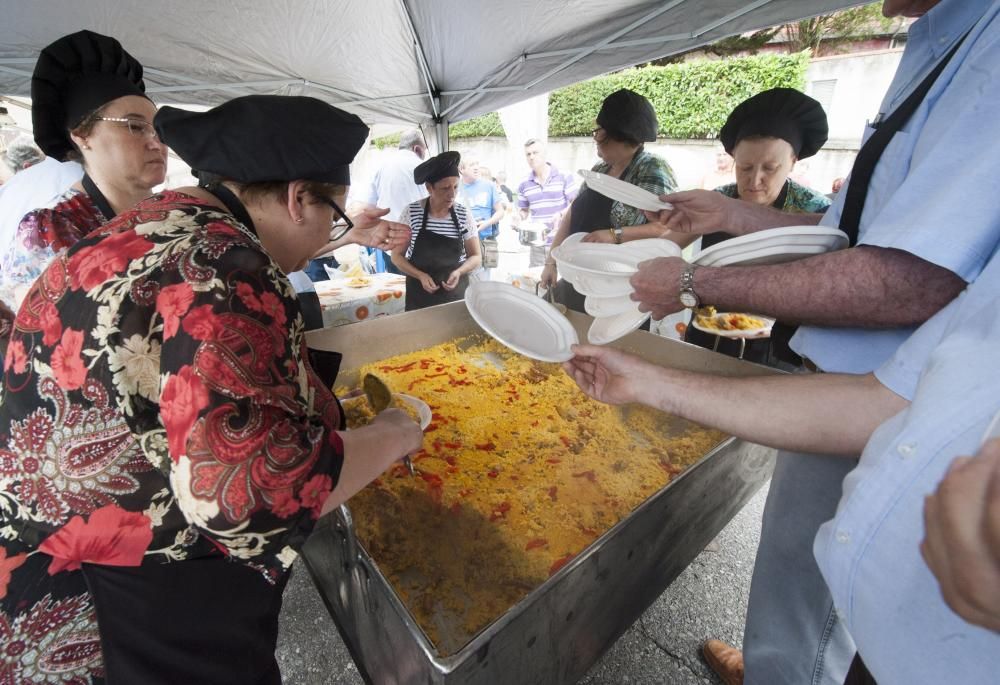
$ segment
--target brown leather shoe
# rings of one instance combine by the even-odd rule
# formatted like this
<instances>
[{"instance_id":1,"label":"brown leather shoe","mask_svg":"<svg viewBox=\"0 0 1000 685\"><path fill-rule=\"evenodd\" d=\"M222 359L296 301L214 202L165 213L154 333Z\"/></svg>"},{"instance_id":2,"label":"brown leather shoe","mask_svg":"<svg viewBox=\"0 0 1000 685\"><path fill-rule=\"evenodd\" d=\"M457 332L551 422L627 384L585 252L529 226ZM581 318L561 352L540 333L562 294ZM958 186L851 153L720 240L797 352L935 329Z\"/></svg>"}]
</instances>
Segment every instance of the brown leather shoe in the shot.
<instances>
[{"instance_id":1,"label":"brown leather shoe","mask_svg":"<svg viewBox=\"0 0 1000 685\"><path fill-rule=\"evenodd\" d=\"M702 644L702 655L707 664L720 678L727 685L742 685L744 678L744 664L742 652L726 643L716 639L709 639Z\"/></svg>"}]
</instances>

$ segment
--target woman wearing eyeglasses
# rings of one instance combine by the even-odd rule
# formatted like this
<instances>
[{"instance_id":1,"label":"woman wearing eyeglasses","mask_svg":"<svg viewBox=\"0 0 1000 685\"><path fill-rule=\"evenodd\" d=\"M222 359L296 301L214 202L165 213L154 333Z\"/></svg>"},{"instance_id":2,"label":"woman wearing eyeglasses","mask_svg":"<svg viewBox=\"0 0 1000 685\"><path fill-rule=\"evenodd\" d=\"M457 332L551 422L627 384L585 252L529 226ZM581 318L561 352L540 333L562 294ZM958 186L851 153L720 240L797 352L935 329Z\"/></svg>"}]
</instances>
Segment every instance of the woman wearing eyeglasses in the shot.
<instances>
[{"instance_id":1,"label":"woman wearing eyeglasses","mask_svg":"<svg viewBox=\"0 0 1000 685\"><path fill-rule=\"evenodd\" d=\"M165 181L167 149L156 136L152 123L157 108L144 93L143 68L114 38L83 30L60 38L41 51L31 82L33 130L36 142L45 154L61 161L76 160L84 166L84 177L44 207L29 212L20 222L12 244L0 247L0 297L15 313L32 283L56 255L152 193L153 187Z\"/></svg>"},{"instance_id":2,"label":"woman wearing eyeglasses","mask_svg":"<svg viewBox=\"0 0 1000 685\"><path fill-rule=\"evenodd\" d=\"M657 139L658 123L654 108L646 98L628 89L622 89L606 97L596 118L597 127L592 132L600 162L593 167L593 171L607 174L638 186L655 194L669 193L676 190L676 181L670 165L662 158L644 149L644 142L653 142ZM554 249L572 233L588 232L583 241L592 242L619 243L637 239L659 237L663 232L662 227L651 225L642 211L611 199L589 188L585 184L563 217L551 244ZM549 287L556 286L555 298L575 311L584 312L584 298L566 281L558 281L555 260L548 256L541 277L542 283Z\"/></svg>"},{"instance_id":3,"label":"woman wearing eyeglasses","mask_svg":"<svg viewBox=\"0 0 1000 685\"><path fill-rule=\"evenodd\" d=\"M167 191L147 198L78 242L50 264L26 294L9 346L0 407L0 612L7 679L12 682L280 684L274 653L281 596L292 563L319 516L342 503L422 442L421 428L399 409L384 410L371 425L345 432L343 415L330 389L335 372L323 375L305 346L302 311L287 277L332 239L367 230L358 216L351 230L341 210L349 184L349 165L369 133L359 118L312 98L259 95L237 98L204 113L163 107L155 118L157 133L199 174L204 186ZM406 232L384 246L402 250Z\"/></svg>"}]
</instances>

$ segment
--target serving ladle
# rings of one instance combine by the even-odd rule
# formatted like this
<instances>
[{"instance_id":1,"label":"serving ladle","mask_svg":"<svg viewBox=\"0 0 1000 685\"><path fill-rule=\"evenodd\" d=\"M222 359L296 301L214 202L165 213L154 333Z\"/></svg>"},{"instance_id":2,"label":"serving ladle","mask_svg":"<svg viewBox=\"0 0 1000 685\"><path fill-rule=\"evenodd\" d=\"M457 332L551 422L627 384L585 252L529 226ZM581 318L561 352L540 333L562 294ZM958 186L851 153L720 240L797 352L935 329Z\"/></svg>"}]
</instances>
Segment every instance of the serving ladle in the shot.
<instances>
[{"instance_id":1,"label":"serving ladle","mask_svg":"<svg viewBox=\"0 0 1000 685\"><path fill-rule=\"evenodd\" d=\"M375 416L392 404L392 393L388 386L379 378L375 375L370 373L366 373L362 380L362 388ZM401 459L411 475L416 475L416 470L408 454Z\"/></svg>"}]
</instances>

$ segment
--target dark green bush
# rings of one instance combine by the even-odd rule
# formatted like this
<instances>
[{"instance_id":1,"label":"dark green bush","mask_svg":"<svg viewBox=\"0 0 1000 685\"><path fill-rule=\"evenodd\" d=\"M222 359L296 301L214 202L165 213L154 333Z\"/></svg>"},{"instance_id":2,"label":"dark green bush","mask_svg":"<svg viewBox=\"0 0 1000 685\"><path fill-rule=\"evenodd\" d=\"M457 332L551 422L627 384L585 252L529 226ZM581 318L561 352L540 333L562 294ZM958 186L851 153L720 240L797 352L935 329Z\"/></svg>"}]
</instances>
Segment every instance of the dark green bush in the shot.
<instances>
[{"instance_id":1,"label":"dark green bush","mask_svg":"<svg viewBox=\"0 0 1000 685\"><path fill-rule=\"evenodd\" d=\"M607 95L621 88L629 88L649 98L658 114L660 136L672 138L697 138L714 137L733 108L743 100L759 92L775 87L803 88L810 53L805 51L792 55L762 55L713 61L699 61L626 70L570 86L551 93L549 103L549 133L551 137L588 135L593 128L593 123L602 101Z\"/></svg>"}]
</instances>

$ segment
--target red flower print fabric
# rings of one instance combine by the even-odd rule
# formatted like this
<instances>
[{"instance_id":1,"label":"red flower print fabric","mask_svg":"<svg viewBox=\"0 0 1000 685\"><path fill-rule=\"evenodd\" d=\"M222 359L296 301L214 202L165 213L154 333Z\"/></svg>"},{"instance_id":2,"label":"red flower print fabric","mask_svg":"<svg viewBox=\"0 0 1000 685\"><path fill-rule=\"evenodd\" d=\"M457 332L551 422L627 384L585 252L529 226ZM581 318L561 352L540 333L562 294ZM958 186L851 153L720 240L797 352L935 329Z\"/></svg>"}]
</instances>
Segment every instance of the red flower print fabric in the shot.
<instances>
[{"instance_id":1,"label":"red flower print fabric","mask_svg":"<svg viewBox=\"0 0 1000 685\"><path fill-rule=\"evenodd\" d=\"M84 336L82 331L67 329L63 332L59 343L53 349L51 361L54 377L61 387L67 390L74 390L81 387L86 377L86 369L81 355Z\"/></svg>"},{"instance_id":2,"label":"red flower print fabric","mask_svg":"<svg viewBox=\"0 0 1000 685\"><path fill-rule=\"evenodd\" d=\"M39 546L39 550L53 558L48 573L53 575L62 571L79 569L83 562L116 566L139 566L152 538L152 533L149 517L141 513L127 511L115 505L109 505L94 511L86 522L79 516L74 516L67 524L51 535Z\"/></svg>"},{"instance_id":3,"label":"red flower print fabric","mask_svg":"<svg viewBox=\"0 0 1000 685\"><path fill-rule=\"evenodd\" d=\"M208 393L203 383L194 373L190 365L184 367L176 374L171 376L167 382L162 393L160 414L165 428L171 457L175 462L186 453L189 433L200 413L209 403Z\"/></svg>"},{"instance_id":4,"label":"red flower print fabric","mask_svg":"<svg viewBox=\"0 0 1000 685\"><path fill-rule=\"evenodd\" d=\"M228 214L190 196L168 191L148 199L73 245L33 283L15 320L5 361L0 419L0 639L23 655L9 661L0 653L0 682L28 682L46 664L60 664L60 682L83 685L103 676L96 620L80 569L82 563L132 566L226 554L276 582L288 569L340 475L343 445L336 432L342 421L338 403L308 366L298 303L290 284L253 234ZM26 630L29 621L45 621L43 630Z\"/></svg>"}]
</instances>

